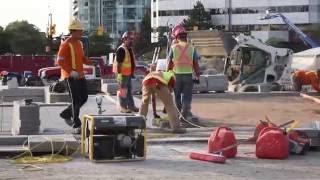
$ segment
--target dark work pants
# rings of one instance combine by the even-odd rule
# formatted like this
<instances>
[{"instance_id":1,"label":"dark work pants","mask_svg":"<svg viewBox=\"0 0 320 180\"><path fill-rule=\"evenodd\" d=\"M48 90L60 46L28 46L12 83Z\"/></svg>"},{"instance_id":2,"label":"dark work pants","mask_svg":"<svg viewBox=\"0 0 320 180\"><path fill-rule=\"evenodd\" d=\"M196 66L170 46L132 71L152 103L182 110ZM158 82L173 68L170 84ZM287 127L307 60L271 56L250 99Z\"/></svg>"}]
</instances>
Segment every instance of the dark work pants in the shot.
<instances>
[{"instance_id":1,"label":"dark work pants","mask_svg":"<svg viewBox=\"0 0 320 180\"><path fill-rule=\"evenodd\" d=\"M81 125L81 121L79 117L80 108L84 105L88 98L87 86L86 81L85 79L75 79L69 78L65 80L66 82L69 93L71 100L71 104L64 110L63 110L61 114L65 117L70 118L72 118L74 124L73 127L76 128L80 127Z\"/></svg>"},{"instance_id":2,"label":"dark work pants","mask_svg":"<svg viewBox=\"0 0 320 180\"><path fill-rule=\"evenodd\" d=\"M186 118L192 116L191 109L192 95L193 83L192 74L175 74L176 80L175 86L174 88L175 100L178 110L181 111L182 115Z\"/></svg>"},{"instance_id":3,"label":"dark work pants","mask_svg":"<svg viewBox=\"0 0 320 180\"><path fill-rule=\"evenodd\" d=\"M122 80L120 84L120 87L126 89L127 91L126 97L119 97L120 105L121 107L131 109L135 107L135 106L132 93L132 84L131 80L132 78L131 74L130 76L124 76L123 74L122 79Z\"/></svg>"}]
</instances>

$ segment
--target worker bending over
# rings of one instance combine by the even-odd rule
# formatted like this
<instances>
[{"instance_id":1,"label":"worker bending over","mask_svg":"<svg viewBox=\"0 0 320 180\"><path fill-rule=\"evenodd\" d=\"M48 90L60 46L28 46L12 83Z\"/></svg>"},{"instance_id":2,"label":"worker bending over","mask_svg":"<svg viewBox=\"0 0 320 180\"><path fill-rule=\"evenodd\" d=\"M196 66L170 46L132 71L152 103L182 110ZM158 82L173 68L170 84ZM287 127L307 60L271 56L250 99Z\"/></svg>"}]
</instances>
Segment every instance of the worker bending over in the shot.
<instances>
[{"instance_id":1,"label":"worker bending over","mask_svg":"<svg viewBox=\"0 0 320 180\"><path fill-rule=\"evenodd\" d=\"M147 116L149 103L150 98L153 93L157 95L163 103L167 111L169 123L171 128L172 128L172 133L185 133L187 129L180 127L180 122L177 109L176 108L171 95L171 92L174 86L175 82L175 78L173 73L171 72L163 72L153 71L155 72L150 72L144 79L142 83L142 101L140 110L140 114L144 116L145 117Z\"/></svg>"},{"instance_id":2,"label":"worker bending over","mask_svg":"<svg viewBox=\"0 0 320 180\"><path fill-rule=\"evenodd\" d=\"M318 92L320 92L319 82L320 80L320 69L316 70L318 71L305 71L301 70L295 71L292 75L292 79L294 90L299 91L303 90L302 89L302 85L311 85L313 89L317 91Z\"/></svg>"}]
</instances>

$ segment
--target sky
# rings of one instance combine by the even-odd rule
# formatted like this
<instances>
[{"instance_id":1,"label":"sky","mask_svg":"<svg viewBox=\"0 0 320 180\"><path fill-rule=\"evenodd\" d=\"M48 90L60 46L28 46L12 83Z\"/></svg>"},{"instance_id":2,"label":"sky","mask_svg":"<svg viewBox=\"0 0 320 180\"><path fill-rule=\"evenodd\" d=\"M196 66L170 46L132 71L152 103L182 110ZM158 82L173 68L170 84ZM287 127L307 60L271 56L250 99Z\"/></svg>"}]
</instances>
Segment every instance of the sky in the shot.
<instances>
[{"instance_id":1,"label":"sky","mask_svg":"<svg viewBox=\"0 0 320 180\"><path fill-rule=\"evenodd\" d=\"M0 26L4 27L10 23L17 20L21 21L22 20L27 20L31 24L33 24L39 28L41 32L46 32L46 28L48 23L48 15L50 11L53 15L53 23L56 24L56 35L63 33L61 32L67 33L67 27L70 21L70 0L0 0L1 4L0 9Z\"/></svg>"}]
</instances>

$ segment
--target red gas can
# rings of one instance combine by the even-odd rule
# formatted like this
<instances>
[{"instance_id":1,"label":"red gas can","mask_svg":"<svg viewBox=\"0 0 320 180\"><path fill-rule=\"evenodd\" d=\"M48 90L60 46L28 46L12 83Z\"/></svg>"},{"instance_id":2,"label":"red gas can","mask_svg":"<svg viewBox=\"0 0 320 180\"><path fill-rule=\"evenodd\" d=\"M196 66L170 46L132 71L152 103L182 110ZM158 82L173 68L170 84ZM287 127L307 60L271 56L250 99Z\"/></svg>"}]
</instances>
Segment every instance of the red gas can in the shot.
<instances>
[{"instance_id":1,"label":"red gas can","mask_svg":"<svg viewBox=\"0 0 320 180\"><path fill-rule=\"evenodd\" d=\"M289 153L289 140L287 136L283 130L279 128L273 127L265 127L260 133L256 143L256 155L258 158L277 159L285 159L288 157Z\"/></svg>"},{"instance_id":2,"label":"red gas can","mask_svg":"<svg viewBox=\"0 0 320 180\"><path fill-rule=\"evenodd\" d=\"M226 147L237 144L235 136L231 128L227 127L220 127L213 132L212 132L208 141L208 151L209 153L213 153L218 151ZM236 156L237 150L237 146L234 147L229 149L222 152L223 155L227 158L232 158Z\"/></svg>"}]
</instances>

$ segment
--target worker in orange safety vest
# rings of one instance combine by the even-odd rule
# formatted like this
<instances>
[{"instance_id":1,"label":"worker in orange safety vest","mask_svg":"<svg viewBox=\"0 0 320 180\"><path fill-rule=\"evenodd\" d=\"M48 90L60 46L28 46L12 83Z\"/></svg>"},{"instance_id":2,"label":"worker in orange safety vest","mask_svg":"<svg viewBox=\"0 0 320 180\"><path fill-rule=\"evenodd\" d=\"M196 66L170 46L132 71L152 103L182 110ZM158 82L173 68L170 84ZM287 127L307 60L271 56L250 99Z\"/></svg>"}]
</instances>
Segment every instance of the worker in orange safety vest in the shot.
<instances>
[{"instance_id":1,"label":"worker in orange safety vest","mask_svg":"<svg viewBox=\"0 0 320 180\"><path fill-rule=\"evenodd\" d=\"M58 53L57 58L57 62L61 69L61 79L65 81L68 89L71 100L71 104L65 109L60 113L60 117L63 118L68 125L73 127L75 133L80 133L81 123L79 116L79 112L82 105L87 101L88 97L87 86L83 68L83 64L91 65L94 63L86 57L84 53L83 46L81 39L84 30L79 20L75 19L70 24L68 28L70 32L70 37L61 43Z\"/></svg>"},{"instance_id":2,"label":"worker in orange safety vest","mask_svg":"<svg viewBox=\"0 0 320 180\"><path fill-rule=\"evenodd\" d=\"M135 63L135 59L134 54L132 49L133 41L133 33L128 31L123 34L122 39L122 43L118 48L116 52L116 58L113 63L113 71L116 75L117 82L119 83L120 87L120 88L117 94L119 99L120 108L120 112L125 113L137 112L140 110L135 106L132 94L132 85L131 80L134 76Z\"/></svg>"},{"instance_id":3,"label":"worker in orange safety vest","mask_svg":"<svg viewBox=\"0 0 320 180\"><path fill-rule=\"evenodd\" d=\"M292 81L294 89L294 90L299 91L303 90L302 89L302 85L311 85L313 89L317 91L318 92L320 92L320 69L316 70L318 71L305 71L301 70L295 71L292 75Z\"/></svg>"},{"instance_id":4,"label":"worker in orange safety vest","mask_svg":"<svg viewBox=\"0 0 320 180\"><path fill-rule=\"evenodd\" d=\"M193 85L194 81L198 83L200 74L199 66L198 61L200 58L196 50L192 45L187 42L187 31L181 26L179 26L174 28L172 33L176 39L178 41L172 45L168 57L168 65L167 70L173 70L176 78L176 82L174 90L175 97L175 101L178 109L186 120L192 120L193 116L191 112L192 93ZM194 74L196 79L193 79L193 72Z\"/></svg>"}]
</instances>

